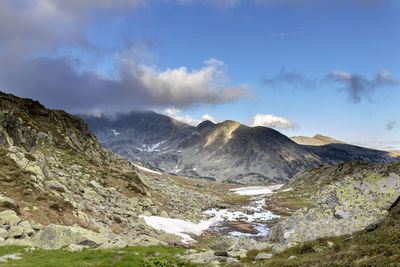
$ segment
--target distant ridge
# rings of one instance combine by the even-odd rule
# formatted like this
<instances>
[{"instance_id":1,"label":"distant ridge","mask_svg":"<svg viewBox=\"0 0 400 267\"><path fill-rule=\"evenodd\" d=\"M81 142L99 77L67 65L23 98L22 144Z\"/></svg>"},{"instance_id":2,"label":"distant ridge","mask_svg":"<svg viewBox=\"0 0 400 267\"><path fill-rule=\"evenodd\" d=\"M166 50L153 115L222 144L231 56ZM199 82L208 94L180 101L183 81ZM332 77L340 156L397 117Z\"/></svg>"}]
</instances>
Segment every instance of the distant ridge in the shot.
<instances>
[{"instance_id":1,"label":"distant ridge","mask_svg":"<svg viewBox=\"0 0 400 267\"><path fill-rule=\"evenodd\" d=\"M298 144L303 145L321 146L334 143L344 144L348 144L344 142L339 140L334 139L330 137L319 134L317 134L312 137L300 136L294 136L289 138Z\"/></svg>"},{"instance_id":2,"label":"distant ridge","mask_svg":"<svg viewBox=\"0 0 400 267\"><path fill-rule=\"evenodd\" d=\"M364 148L347 144L329 137L318 135L311 138L303 137L303 144L299 144L276 130L266 127L249 127L238 122L229 120L216 124L206 120L195 127L179 122L167 116L148 111L144 112L137 111L126 114L122 114L112 118L80 116L89 123L91 129L105 147L119 154L133 162L142 163L159 171L186 177L231 183L246 184L256 184L268 182L287 182L299 171L325 163L333 164L355 160L382 163L396 160L400 158L387 152Z\"/></svg>"}]
</instances>

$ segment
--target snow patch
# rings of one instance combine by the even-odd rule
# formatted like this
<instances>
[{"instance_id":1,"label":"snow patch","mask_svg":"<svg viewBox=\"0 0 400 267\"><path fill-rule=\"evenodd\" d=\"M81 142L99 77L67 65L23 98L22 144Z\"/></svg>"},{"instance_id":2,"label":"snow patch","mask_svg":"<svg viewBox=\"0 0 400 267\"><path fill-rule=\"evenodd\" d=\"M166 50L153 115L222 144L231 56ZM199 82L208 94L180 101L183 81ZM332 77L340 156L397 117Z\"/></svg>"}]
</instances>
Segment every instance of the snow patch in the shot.
<instances>
[{"instance_id":1,"label":"snow patch","mask_svg":"<svg viewBox=\"0 0 400 267\"><path fill-rule=\"evenodd\" d=\"M287 189L282 190L279 192L286 192L294 190L292 189L294 188L289 188Z\"/></svg>"},{"instance_id":2,"label":"snow patch","mask_svg":"<svg viewBox=\"0 0 400 267\"><path fill-rule=\"evenodd\" d=\"M174 234L179 236L183 239L181 240L186 243L190 241L193 242L197 242L186 233L191 233L196 235L200 235L211 226L218 222L217 218L213 218L208 220L201 221L197 224L179 219L167 218L156 216L148 216L140 215L139 217L145 220L146 224L158 230L163 230L164 232Z\"/></svg>"},{"instance_id":3,"label":"snow patch","mask_svg":"<svg viewBox=\"0 0 400 267\"><path fill-rule=\"evenodd\" d=\"M114 136L117 136L121 134L114 129L110 130L113 132Z\"/></svg>"},{"instance_id":4,"label":"snow patch","mask_svg":"<svg viewBox=\"0 0 400 267\"><path fill-rule=\"evenodd\" d=\"M160 172L155 171L141 166L139 165L133 164L134 166L140 170L147 172L156 174L161 175L163 174Z\"/></svg>"},{"instance_id":5,"label":"snow patch","mask_svg":"<svg viewBox=\"0 0 400 267\"><path fill-rule=\"evenodd\" d=\"M243 187L231 189L229 190L240 195L253 195L270 194L275 193L272 191L277 190L283 186L283 184L277 184L279 185L267 186L268 187L257 186Z\"/></svg>"},{"instance_id":6,"label":"snow patch","mask_svg":"<svg viewBox=\"0 0 400 267\"><path fill-rule=\"evenodd\" d=\"M164 140L164 141L154 144L150 145L143 144L142 147L144 148L140 151L151 152L158 152L162 150L158 149L161 145L165 143L168 140Z\"/></svg>"}]
</instances>

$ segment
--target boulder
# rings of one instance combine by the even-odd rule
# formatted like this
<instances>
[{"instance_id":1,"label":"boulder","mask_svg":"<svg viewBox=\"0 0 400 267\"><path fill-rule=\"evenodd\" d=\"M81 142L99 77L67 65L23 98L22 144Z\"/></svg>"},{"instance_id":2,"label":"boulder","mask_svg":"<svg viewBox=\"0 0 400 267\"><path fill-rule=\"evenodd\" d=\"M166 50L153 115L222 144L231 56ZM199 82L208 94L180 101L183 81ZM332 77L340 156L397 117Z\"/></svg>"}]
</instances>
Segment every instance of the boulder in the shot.
<instances>
[{"instance_id":1,"label":"boulder","mask_svg":"<svg viewBox=\"0 0 400 267\"><path fill-rule=\"evenodd\" d=\"M259 255L258 253L254 259L257 260L263 260L271 258L273 255L274 254L266 253L259 253Z\"/></svg>"},{"instance_id":2,"label":"boulder","mask_svg":"<svg viewBox=\"0 0 400 267\"><path fill-rule=\"evenodd\" d=\"M0 196L0 206L2 207L14 209L17 209L18 207L17 203L12 199L7 197Z\"/></svg>"},{"instance_id":3,"label":"boulder","mask_svg":"<svg viewBox=\"0 0 400 267\"><path fill-rule=\"evenodd\" d=\"M4 229L0 228L0 238L2 238L4 242L4 238L5 240L9 235L8 231L7 231Z\"/></svg>"},{"instance_id":4,"label":"boulder","mask_svg":"<svg viewBox=\"0 0 400 267\"><path fill-rule=\"evenodd\" d=\"M73 244L70 244L67 248L68 251L73 252L77 252L82 251L85 247L85 246Z\"/></svg>"},{"instance_id":5,"label":"boulder","mask_svg":"<svg viewBox=\"0 0 400 267\"><path fill-rule=\"evenodd\" d=\"M23 221L18 224L18 225L11 227L10 231L9 232L9 236L13 237L14 238L23 238L28 236L32 236L35 232L28 221Z\"/></svg>"},{"instance_id":6,"label":"boulder","mask_svg":"<svg viewBox=\"0 0 400 267\"><path fill-rule=\"evenodd\" d=\"M0 227L2 227L2 226L7 228L17 225L20 221L21 223L21 218L18 217L15 211L11 210L5 210L7 211L0 212Z\"/></svg>"},{"instance_id":7,"label":"boulder","mask_svg":"<svg viewBox=\"0 0 400 267\"><path fill-rule=\"evenodd\" d=\"M103 235L80 227L76 226L71 227L58 225L49 225L37 233L32 239L35 246L49 248L54 249L58 249L63 247L67 247L71 244L83 244L80 242L88 242L90 241L95 243L98 245L107 245L110 239Z\"/></svg>"},{"instance_id":8,"label":"boulder","mask_svg":"<svg viewBox=\"0 0 400 267\"><path fill-rule=\"evenodd\" d=\"M400 178L397 174L391 173L388 175L381 174L377 172L361 172L361 173L343 178L342 180L326 186L320 191L315 196L312 204L308 207L297 211L290 217L272 227L269 238L273 241L279 241L281 245L287 248L296 244L324 237L337 236L348 234L365 229L367 227L378 223L387 216L388 210L400 196Z\"/></svg>"},{"instance_id":9,"label":"boulder","mask_svg":"<svg viewBox=\"0 0 400 267\"><path fill-rule=\"evenodd\" d=\"M226 265L231 265L239 263L240 261L234 258L228 258L226 261Z\"/></svg>"},{"instance_id":10,"label":"boulder","mask_svg":"<svg viewBox=\"0 0 400 267\"><path fill-rule=\"evenodd\" d=\"M60 192L65 192L65 187L59 182L55 180L49 180L51 181L46 181L45 184L47 186L50 188Z\"/></svg>"}]
</instances>

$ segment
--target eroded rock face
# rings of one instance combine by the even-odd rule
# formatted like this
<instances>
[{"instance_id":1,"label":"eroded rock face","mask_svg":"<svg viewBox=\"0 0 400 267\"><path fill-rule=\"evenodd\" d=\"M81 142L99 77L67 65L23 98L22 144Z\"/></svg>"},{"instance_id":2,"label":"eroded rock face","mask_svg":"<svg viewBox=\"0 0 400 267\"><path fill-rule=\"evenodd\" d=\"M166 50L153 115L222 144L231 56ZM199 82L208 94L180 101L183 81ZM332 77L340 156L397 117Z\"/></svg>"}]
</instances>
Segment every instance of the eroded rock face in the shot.
<instances>
[{"instance_id":1,"label":"eroded rock face","mask_svg":"<svg viewBox=\"0 0 400 267\"><path fill-rule=\"evenodd\" d=\"M371 225L378 223L388 214L388 210L400 196L400 176L393 172L386 175L375 172L362 172L359 174L346 177L340 181L324 187L315 197L314 202L307 208L302 209L293 214L292 216L276 225L271 229L270 240L281 242L286 247L291 246L299 242L303 242L317 239L322 237L335 236L350 234L356 231L362 230Z\"/></svg>"}]
</instances>

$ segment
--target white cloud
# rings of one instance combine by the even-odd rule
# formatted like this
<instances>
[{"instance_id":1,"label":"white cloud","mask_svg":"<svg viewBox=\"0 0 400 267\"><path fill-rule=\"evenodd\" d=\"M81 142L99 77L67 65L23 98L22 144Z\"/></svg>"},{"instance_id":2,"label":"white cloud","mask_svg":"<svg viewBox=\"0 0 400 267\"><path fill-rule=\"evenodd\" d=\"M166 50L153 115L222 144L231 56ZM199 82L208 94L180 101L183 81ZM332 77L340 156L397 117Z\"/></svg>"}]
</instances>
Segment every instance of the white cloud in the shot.
<instances>
[{"instance_id":1,"label":"white cloud","mask_svg":"<svg viewBox=\"0 0 400 267\"><path fill-rule=\"evenodd\" d=\"M248 125L252 127L259 126L271 127L281 129L293 129L298 127L296 124L291 121L287 119L270 114L256 114L248 123Z\"/></svg>"},{"instance_id":2,"label":"white cloud","mask_svg":"<svg viewBox=\"0 0 400 267\"><path fill-rule=\"evenodd\" d=\"M400 140L395 141L385 140L365 140L361 141L354 141L349 143L357 145L363 147L364 147L381 150L400 150Z\"/></svg>"},{"instance_id":3,"label":"white cloud","mask_svg":"<svg viewBox=\"0 0 400 267\"><path fill-rule=\"evenodd\" d=\"M396 126L397 122L393 120L389 120L386 125L386 129L389 130L394 130L392 129Z\"/></svg>"},{"instance_id":4,"label":"white cloud","mask_svg":"<svg viewBox=\"0 0 400 267\"><path fill-rule=\"evenodd\" d=\"M127 83L126 87L130 87L146 101L153 105L162 105L166 106L171 105L177 107L185 107L197 104L214 104L230 102L247 94L250 89L245 85L236 85L232 86L228 85L229 81L223 62L213 58L204 61L205 67L195 70L189 70L185 67L181 67L173 69L160 70L156 67L137 64L135 59L123 54L118 56L121 66L121 74L123 82Z\"/></svg>"},{"instance_id":5,"label":"white cloud","mask_svg":"<svg viewBox=\"0 0 400 267\"><path fill-rule=\"evenodd\" d=\"M201 121L195 119L189 115L183 115L184 111L176 108L174 107L170 108L167 108L163 110L163 113L168 116L173 118L184 123L186 123L193 126L197 126Z\"/></svg>"},{"instance_id":6,"label":"white cloud","mask_svg":"<svg viewBox=\"0 0 400 267\"><path fill-rule=\"evenodd\" d=\"M218 123L220 121L218 120L212 116L208 114L204 114L202 117L203 120L208 120L214 123Z\"/></svg>"}]
</instances>

